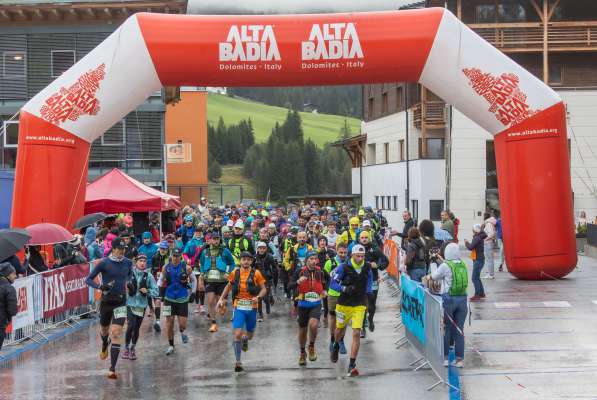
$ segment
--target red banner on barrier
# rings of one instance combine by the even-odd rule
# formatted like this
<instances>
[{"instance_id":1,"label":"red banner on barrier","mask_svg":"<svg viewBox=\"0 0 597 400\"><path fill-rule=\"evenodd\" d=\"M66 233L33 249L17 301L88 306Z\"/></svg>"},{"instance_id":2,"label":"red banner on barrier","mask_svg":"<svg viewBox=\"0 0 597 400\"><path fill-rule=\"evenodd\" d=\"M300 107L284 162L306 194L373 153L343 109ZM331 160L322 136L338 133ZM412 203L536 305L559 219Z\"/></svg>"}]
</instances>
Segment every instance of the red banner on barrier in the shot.
<instances>
[{"instance_id":1,"label":"red banner on barrier","mask_svg":"<svg viewBox=\"0 0 597 400\"><path fill-rule=\"evenodd\" d=\"M88 303L89 299L89 289L85 282L86 278L89 273L89 263L69 266L51 271L43 274L42 280L43 302L43 317L48 318L65 311Z\"/></svg>"}]
</instances>

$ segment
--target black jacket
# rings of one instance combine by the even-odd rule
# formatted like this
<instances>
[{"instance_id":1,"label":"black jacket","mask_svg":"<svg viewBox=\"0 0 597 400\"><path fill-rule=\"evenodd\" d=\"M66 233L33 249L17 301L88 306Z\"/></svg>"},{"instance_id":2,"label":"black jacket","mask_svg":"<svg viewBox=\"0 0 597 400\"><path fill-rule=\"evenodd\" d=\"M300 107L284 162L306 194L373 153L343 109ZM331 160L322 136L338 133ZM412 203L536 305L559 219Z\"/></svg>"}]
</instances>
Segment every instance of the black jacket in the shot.
<instances>
[{"instance_id":1,"label":"black jacket","mask_svg":"<svg viewBox=\"0 0 597 400\"><path fill-rule=\"evenodd\" d=\"M409 242L406 248L406 258L405 263L408 271L418 268L422 268L426 270L427 266L425 255L425 246L421 239L417 238Z\"/></svg>"},{"instance_id":2,"label":"black jacket","mask_svg":"<svg viewBox=\"0 0 597 400\"><path fill-rule=\"evenodd\" d=\"M4 277L0 277L0 329L4 330L11 320L11 318L17 314L17 298L16 291L8 279Z\"/></svg>"},{"instance_id":3,"label":"black jacket","mask_svg":"<svg viewBox=\"0 0 597 400\"><path fill-rule=\"evenodd\" d=\"M406 250L406 240L408 237L408 232L411 228L416 226L415 221L411 218L405 222L402 233L398 233L398 236L402 238L402 241L401 245L402 249Z\"/></svg>"},{"instance_id":4,"label":"black jacket","mask_svg":"<svg viewBox=\"0 0 597 400\"><path fill-rule=\"evenodd\" d=\"M261 272L263 276L268 282L272 280L275 266L275 261L273 257L270 253L266 252L263 256L256 254L254 264L255 268Z\"/></svg>"},{"instance_id":5,"label":"black jacket","mask_svg":"<svg viewBox=\"0 0 597 400\"><path fill-rule=\"evenodd\" d=\"M472 242L466 244L467 249L472 251L474 248L476 252L476 260L485 260L484 251L484 241L487 236L486 232L481 231L473 236Z\"/></svg>"},{"instance_id":6,"label":"black jacket","mask_svg":"<svg viewBox=\"0 0 597 400\"><path fill-rule=\"evenodd\" d=\"M372 268L373 281L377 281L379 276L379 270L385 270L389 264L389 260L379 247L369 243L368 245L364 246L366 251L365 256L365 261L368 263L374 262L377 264L377 268Z\"/></svg>"}]
</instances>

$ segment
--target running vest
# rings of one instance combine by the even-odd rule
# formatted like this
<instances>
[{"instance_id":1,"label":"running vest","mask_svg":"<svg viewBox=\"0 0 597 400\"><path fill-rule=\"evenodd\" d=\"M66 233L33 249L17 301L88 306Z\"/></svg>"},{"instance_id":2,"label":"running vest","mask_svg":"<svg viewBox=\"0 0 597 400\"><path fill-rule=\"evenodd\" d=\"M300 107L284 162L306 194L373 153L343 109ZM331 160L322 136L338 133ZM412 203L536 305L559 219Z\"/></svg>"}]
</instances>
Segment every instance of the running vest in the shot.
<instances>
[{"instance_id":1,"label":"running vest","mask_svg":"<svg viewBox=\"0 0 597 400\"><path fill-rule=\"evenodd\" d=\"M250 294L255 296L259 294L260 288L255 285L254 277L255 273L255 269L251 267L251 270L247 279L247 290ZM234 272L235 276L232 288L232 298L234 302L240 290L240 268L237 268Z\"/></svg>"},{"instance_id":2,"label":"running vest","mask_svg":"<svg viewBox=\"0 0 597 400\"><path fill-rule=\"evenodd\" d=\"M299 296L301 299L305 298L305 295L312 293L316 293L319 297L324 290L323 281L324 276L322 270L317 266L312 272L306 266L301 269L298 277L306 277L307 279L299 284L298 287Z\"/></svg>"},{"instance_id":3,"label":"running vest","mask_svg":"<svg viewBox=\"0 0 597 400\"><path fill-rule=\"evenodd\" d=\"M248 245L248 241L243 235L241 238L237 238L233 237L234 238L229 239L227 246L231 252L235 261L235 263L237 266L240 262L240 255L242 251L247 251L249 247Z\"/></svg>"},{"instance_id":4,"label":"running vest","mask_svg":"<svg viewBox=\"0 0 597 400\"><path fill-rule=\"evenodd\" d=\"M452 273L452 283L449 292L450 296L467 296L468 276L467 269L465 263L460 260L458 261L445 261L450 268Z\"/></svg>"}]
</instances>

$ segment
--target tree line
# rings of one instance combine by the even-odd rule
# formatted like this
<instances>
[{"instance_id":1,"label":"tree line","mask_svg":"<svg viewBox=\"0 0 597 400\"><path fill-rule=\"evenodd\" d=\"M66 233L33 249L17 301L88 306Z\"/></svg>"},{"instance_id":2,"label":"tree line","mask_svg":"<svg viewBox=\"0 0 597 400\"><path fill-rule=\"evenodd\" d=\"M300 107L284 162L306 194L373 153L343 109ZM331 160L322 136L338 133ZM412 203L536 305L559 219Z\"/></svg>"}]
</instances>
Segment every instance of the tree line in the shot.
<instances>
[{"instance_id":1,"label":"tree line","mask_svg":"<svg viewBox=\"0 0 597 400\"><path fill-rule=\"evenodd\" d=\"M222 170L221 165L234 164L239 164L243 162L248 149L255 144L254 130L251 119L245 120L241 120L238 124L226 125L222 117L220 117L216 128L210 123L208 123L208 179L213 182L217 182L222 174Z\"/></svg>"}]
</instances>

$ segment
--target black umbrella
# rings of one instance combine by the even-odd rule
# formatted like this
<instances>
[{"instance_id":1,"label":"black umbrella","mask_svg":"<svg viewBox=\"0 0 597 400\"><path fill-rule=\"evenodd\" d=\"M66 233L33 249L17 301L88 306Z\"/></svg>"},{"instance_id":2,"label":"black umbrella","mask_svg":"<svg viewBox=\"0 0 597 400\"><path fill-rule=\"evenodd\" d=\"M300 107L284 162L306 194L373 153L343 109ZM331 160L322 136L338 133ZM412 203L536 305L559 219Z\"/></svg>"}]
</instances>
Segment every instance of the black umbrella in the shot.
<instances>
[{"instance_id":1,"label":"black umbrella","mask_svg":"<svg viewBox=\"0 0 597 400\"><path fill-rule=\"evenodd\" d=\"M108 215L102 212L98 212L100 213L95 213L86 215L79 219L76 223L74 227L75 229L79 229L93 225L96 223L105 219L109 216Z\"/></svg>"},{"instance_id":2,"label":"black umbrella","mask_svg":"<svg viewBox=\"0 0 597 400\"><path fill-rule=\"evenodd\" d=\"M23 229L0 229L0 260L4 260L10 257L15 254L24 247L25 244L30 240L31 236L27 231Z\"/></svg>"}]
</instances>

